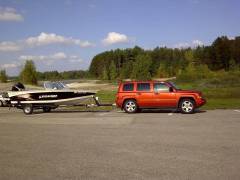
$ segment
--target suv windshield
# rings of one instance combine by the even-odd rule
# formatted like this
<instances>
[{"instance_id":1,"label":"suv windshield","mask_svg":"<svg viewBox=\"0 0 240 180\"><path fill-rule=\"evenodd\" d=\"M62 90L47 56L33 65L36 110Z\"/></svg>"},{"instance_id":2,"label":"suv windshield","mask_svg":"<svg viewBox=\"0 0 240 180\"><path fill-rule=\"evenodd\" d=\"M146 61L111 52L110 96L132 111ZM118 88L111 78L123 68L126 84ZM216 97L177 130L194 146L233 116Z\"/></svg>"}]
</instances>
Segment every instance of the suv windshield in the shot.
<instances>
[{"instance_id":1,"label":"suv windshield","mask_svg":"<svg viewBox=\"0 0 240 180\"><path fill-rule=\"evenodd\" d=\"M172 82L168 82L173 88L177 90L181 90L176 84Z\"/></svg>"}]
</instances>

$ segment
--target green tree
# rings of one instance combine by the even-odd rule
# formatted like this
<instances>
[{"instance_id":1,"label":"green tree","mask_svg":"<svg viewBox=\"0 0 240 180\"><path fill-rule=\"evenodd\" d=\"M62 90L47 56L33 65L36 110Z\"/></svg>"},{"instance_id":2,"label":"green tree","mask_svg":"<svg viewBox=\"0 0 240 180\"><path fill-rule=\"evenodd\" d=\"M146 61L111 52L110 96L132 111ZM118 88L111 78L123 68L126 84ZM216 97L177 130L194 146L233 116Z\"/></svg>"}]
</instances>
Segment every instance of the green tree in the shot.
<instances>
[{"instance_id":1,"label":"green tree","mask_svg":"<svg viewBox=\"0 0 240 180\"><path fill-rule=\"evenodd\" d=\"M0 80L2 83L6 83L7 82L7 78L6 71L5 70L1 70L0 73Z\"/></svg>"},{"instance_id":2,"label":"green tree","mask_svg":"<svg viewBox=\"0 0 240 180\"><path fill-rule=\"evenodd\" d=\"M117 76L117 71L116 66L114 62L115 61L111 61L109 72L110 80L115 80Z\"/></svg>"},{"instance_id":3,"label":"green tree","mask_svg":"<svg viewBox=\"0 0 240 180\"><path fill-rule=\"evenodd\" d=\"M130 76L132 73L133 65L133 61L129 61L125 63L124 62L122 69L121 70L120 77L121 79L125 79L130 78Z\"/></svg>"},{"instance_id":4,"label":"green tree","mask_svg":"<svg viewBox=\"0 0 240 180\"><path fill-rule=\"evenodd\" d=\"M195 62L194 59L194 55L192 50L191 49L187 50L184 54L184 56L186 60L189 64L193 64Z\"/></svg>"},{"instance_id":5,"label":"green tree","mask_svg":"<svg viewBox=\"0 0 240 180\"><path fill-rule=\"evenodd\" d=\"M230 59L229 64L229 70L234 71L238 70L239 68L234 59L232 59L234 58Z\"/></svg>"},{"instance_id":6,"label":"green tree","mask_svg":"<svg viewBox=\"0 0 240 180\"><path fill-rule=\"evenodd\" d=\"M25 65L23 69L20 74L20 79L23 83L35 85L37 84L37 75L36 68L33 61L31 60L26 60Z\"/></svg>"},{"instance_id":7,"label":"green tree","mask_svg":"<svg viewBox=\"0 0 240 180\"><path fill-rule=\"evenodd\" d=\"M167 71L166 67L164 63L160 63L159 67L157 71L157 77L160 78L164 78L169 77L169 73Z\"/></svg>"},{"instance_id":8,"label":"green tree","mask_svg":"<svg viewBox=\"0 0 240 180\"><path fill-rule=\"evenodd\" d=\"M102 79L105 80L109 80L109 77L108 72L106 67L104 67L102 74Z\"/></svg>"},{"instance_id":9,"label":"green tree","mask_svg":"<svg viewBox=\"0 0 240 180\"><path fill-rule=\"evenodd\" d=\"M146 54L147 55L142 54L144 55L139 55L136 57L136 61L135 61L133 66L132 77L133 79L142 80L147 80L151 79L150 68L151 68L152 60L150 56Z\"/></svg>"},{"instance_id":10,"label":"green tree","mask_svg":"<svg viewBox=\"0 0 240 180\"><path fill-rule=\"evenodd\" d=\"M230 52L230 43L229 39L225 36L224 36L217 38L213 43L212 45L213 49L213 59L212 66L214 70L218 70L223 69L228 70L229 68L229 63L231 55Z\"/></svg>"}]
</instances>

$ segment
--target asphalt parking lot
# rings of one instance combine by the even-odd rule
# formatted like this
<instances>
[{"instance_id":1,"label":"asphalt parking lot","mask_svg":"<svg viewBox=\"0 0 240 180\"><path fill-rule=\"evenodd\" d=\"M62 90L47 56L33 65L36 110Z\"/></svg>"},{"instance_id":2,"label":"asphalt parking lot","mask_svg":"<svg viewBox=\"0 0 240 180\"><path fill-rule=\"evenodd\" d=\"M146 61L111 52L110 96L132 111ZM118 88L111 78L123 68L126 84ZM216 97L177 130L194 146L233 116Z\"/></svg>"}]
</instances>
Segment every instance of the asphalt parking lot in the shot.
<instances>
[{"instance_id":1,"label":"asphalt parking lot","mask_svg":"<svg viewBox=\"0 0 240 180\"><path fill-rule=\"evenodd\" d=\"M0 180L11 179L38 180L69 179L157 179L181 179L218 180L223 179L240 180L240 110L218 110L204 111L191 115L185 115L177 113L159 111L155 112L149 111L143 113L133 114L127 114L116 110L108 112L106 111L96 111L90 112L61 110L46 114L38 112L32 115L26 116L21 110L2 108L0 110Z\"/></svg>"}]
</instances>

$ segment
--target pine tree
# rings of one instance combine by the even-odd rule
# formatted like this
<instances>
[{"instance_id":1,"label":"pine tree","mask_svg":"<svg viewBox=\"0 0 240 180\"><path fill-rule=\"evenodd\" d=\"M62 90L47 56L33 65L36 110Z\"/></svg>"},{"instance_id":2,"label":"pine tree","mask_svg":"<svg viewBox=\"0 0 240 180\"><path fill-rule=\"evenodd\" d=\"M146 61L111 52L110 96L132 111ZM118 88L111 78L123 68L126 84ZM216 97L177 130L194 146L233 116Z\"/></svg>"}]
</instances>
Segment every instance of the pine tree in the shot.
<instances>
[{"instance_id":1,"label":"pine tree","mask_svg":"<svg viewBox=\"0 0 240 180\"><path fill-rule=\"evenodd\" d=\"M141 80L147 80L151 79L150 69L152 62L151 57L148 55L138 55L136 58L136 63L135 61L133 67L132 76L130 76L134 79Z\"/></svg>"},{"instance_id":2,"label":"pine tree","mask_svg":"<svg viewBox=\"0 0 240 180\"><path fill-rule=\"evenodd\" d=\"M233 58L231 60L230 58L229 65L229 70L234 71L239 69L238 66Z\"/></svg>"},{"instance_id":3,"label":"pine tree","mask_svg":"<svg viewBox=\"0 0 240 180\"><path fill-rule=\"evenodd\" d=\"M108 72L106 67L104 67L102 74L102 79L105 80L109 80Z\"/></svg>"},{"instance_id":4,"label":"pine tree","mask_svg":"<svg viewBox=\"0 0 240 180\"><path fill-rule=\"evenodd\" d=\"M31 60L27 60L25 63L25 64L24 68L20 74L20 78L23 83L35 85L37 84L37 75L36 68L33 61Z\"/></svg>"},{"instance_id":5,"label":"pine tree","mask_svg":"<svg viewBox=\"0 0 240 180\"><path fill-rule=\"evenodd\" d=\"M7 82L7 78L6 71L5 70L1 70L0 73L0 80L2 83L6 83Z\"/></svg>"},{"instance_id":6,"label":"pine tree","mask_svg":"<svg viewBox=\"0 0 240 180\"><path fill-rule=\"evenodd\" d=\"M117 76L117 71L114 61L111 61L109 72L109 75L111 80L115 80Z\"/></svg>"}]
</instances>

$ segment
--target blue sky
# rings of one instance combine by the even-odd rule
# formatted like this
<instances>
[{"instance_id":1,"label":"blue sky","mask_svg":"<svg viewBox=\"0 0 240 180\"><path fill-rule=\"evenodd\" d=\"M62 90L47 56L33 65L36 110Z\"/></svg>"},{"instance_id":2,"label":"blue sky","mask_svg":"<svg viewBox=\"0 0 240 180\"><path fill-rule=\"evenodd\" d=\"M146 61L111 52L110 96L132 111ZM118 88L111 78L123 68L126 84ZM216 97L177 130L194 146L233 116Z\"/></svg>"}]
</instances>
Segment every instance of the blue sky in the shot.
<instances>
[{"instance_id":1,"label":"blue sky","mask_svg":"<svg viewBox=\"0 0 240 180\"><path fill-rule=\"evenodd\" d=\"M239 36L240 28L240 1L236 0L131 0L43 0L39 1L27 0L0 0L0 68L6 69L9 75L14 75L18 74L25 59L33 59L35 62L39 71L59 70L58 71L81 69L87 69L93 56L102 51L119 48L129 48L137 45L147 49L151 49L157 46L180 47L194 46L203 44L208 45L218 36L225 35L231 38Z\"/></svg>"}]
</instances>

